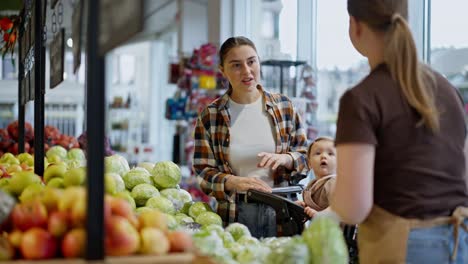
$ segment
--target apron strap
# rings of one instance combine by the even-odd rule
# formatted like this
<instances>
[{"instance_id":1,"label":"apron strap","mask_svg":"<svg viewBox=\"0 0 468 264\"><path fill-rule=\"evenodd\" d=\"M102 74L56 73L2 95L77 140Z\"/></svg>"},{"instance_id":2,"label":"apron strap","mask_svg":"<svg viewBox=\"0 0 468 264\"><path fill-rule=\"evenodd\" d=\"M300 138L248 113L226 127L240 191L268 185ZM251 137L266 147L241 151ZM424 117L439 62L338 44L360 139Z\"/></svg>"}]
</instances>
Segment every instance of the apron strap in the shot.
<instances>
[{"instance_id":1,"label":"apron strap","mask_svg":"<svg viewBox=\"0 0 468 264\"><path fill-rule=\"evenodd\" d=\"M452 262L456 259L457 255L459 240L459 227L461 227L466 231L464 232L468 232L468 227L464 222L465 219L468 219L468 208L464 207L458 207L454 212L452 216L452 223L454 227L453 236L454 234L454 248L451 257Z\"/></svg>"}]
</instances>

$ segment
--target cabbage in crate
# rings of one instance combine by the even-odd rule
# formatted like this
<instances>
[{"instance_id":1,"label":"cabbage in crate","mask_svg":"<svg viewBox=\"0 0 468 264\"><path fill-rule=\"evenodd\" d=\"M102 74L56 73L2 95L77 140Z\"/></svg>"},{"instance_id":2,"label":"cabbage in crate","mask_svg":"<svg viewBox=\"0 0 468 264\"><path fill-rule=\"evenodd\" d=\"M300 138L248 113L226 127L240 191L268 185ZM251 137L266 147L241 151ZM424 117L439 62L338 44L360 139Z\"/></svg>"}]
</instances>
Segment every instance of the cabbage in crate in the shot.
<instances>
[{"instance_id":1,"label":"cabbage in crate","mask_svg":"<svg viewBox=\"0 0 468 264\"><path fill-rule=\"evenodd\" d=\"M153 183L151 179L151 175L146 169L137 167L132 169L123 175L123 180L125 183L125 187L130 191L136 186L143 183L150 184L152 185Z\"/></svg>"},{"instance_id":2,"label":"cabbage in crate","mask_svg":"<svg viewBox=\"0 0 468 264\"><path fill-rule=\"evenodd\" d=\"M116 173L122 176L130 170L128 162L125 158L119 155L115 154L116 155L109 156L104 158L105 172L107 173L111 172Z\"/></svg>"},{"instance_id":3,"label":"cabbage in crate","mask_svg":"<svg viewBox=\"0 0 468 264\"><path fill-rule=\"evenodd\" d=\"M320 217L313 220L309 227L303 232L302 236L309 249L310 256L309 263L325 263L348 264L348 249L343 237L343 233L337 222L326 217Z\"/></svg>"},{"instance_id":4,"label":"cabbage in crate","mask_svg":"<svg viewBox=\"0 0 468 264\"><path fill-rule=\"evenodd\" d=\"M181 179L181 171L177 164L171 161L163 161L155 164L155 165L152 171L153 179L155 186L159 189L173 188L178 185Z\"/></svg>"},{"instance_id":5,"label":"cabbage in crate","mask_svg":"<svg viewBox=\"0 0 468 264\"><path fill-rule=\"evenodd\" d=\"M160 196L160 194L158 190L153 186L149 184L139 184L132 189L131 194L131 195L134 199L137 206L144 206L148 200L149 199L156 196Z\"/></svg>"}]
</instances>

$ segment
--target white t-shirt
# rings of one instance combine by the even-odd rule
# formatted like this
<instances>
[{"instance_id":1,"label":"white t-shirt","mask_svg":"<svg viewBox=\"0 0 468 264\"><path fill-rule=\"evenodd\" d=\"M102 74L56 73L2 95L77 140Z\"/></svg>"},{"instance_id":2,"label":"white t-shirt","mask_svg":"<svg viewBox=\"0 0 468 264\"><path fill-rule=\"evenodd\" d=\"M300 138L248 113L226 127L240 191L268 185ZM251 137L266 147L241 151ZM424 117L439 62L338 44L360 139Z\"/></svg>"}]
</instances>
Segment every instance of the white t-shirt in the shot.
<instances>
[{"instance_id":1,"label":"white t-shirt","mask_svg":"<svg viewBox=\"0 0 468 264\"><path fill-rule=\"evenodd\" d=\"M274 153L276 148L275 135L273 127L273 123L269 114L264 110L262 96L256 102L249 104L238 104L229 98L231 123L230 134L229 161L235 175L246 177L259 177L273 188L274 182L271 169L259 168L256 165L262 160L257 155L261 152L265 152Z\"/></svg>"}]
</instances>

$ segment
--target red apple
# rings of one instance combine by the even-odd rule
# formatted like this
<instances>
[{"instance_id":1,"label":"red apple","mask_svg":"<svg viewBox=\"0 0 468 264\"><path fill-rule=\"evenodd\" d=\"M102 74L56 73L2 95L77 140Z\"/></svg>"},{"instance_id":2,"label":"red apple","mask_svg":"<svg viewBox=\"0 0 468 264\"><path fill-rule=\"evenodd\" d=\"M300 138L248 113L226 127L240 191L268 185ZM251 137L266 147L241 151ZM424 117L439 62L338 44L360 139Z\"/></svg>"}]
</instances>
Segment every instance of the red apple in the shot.
<instances>
[{"instance_id":1,"label":"red apple","mask_svg":"<svg viewBox=\"0 0 468 264\"><path fill-rule=\"evenodd\" d=\"M187 252L192 250L193 248L193 242L191 236L187 233L180 231L172 231L167 234L167 237L170 243L170 251L173 252Z\"/></svg>"},{"instance_id":2,"label":"red apple","mask_svg":"<svg viewBox=\"0 0 468 264\"><path fill-rule=\"evenodd\" d=\"M17 120L8 125L7 129L9 134L12 139L17 140L18 140L19 134L19 124ZM31 124L27 122L25 122L25 132L24 130L25 136L25 142L29 142L33 139L34 135L34 131Z\"/></svg>"},{"instance_id":3,"label":"red apple","mask_svg":"<svg viewBox=\"0 0 468 264\"><path fill-rule=\"evenodd\" d=\"M20 230L25 231L33 227L46 227L48 218L47 211L46 207L39 201L35 200L36 201L31 201L21 204L16 204L14 208L12 213L12 217L13 225Z\"/></svg>"},{"instance_id":4,"label":"red apple","mask_svg":"<svg viewBox=\"0 0 468 264\"><path fill-rule=\"evenodd\" d=\"M136 215L133 210L132 206L125 200L124 199L115 197L107 196L106 200L109 204L111 209L111 214L114 215L121 216L127 219L134 227L138 228L139 224L138 219Z\"/></svg>"},{"instance_id":5,"label":"red apple","mask_svg":"<svg viewBox=\"0 0 468 264\"><path fill-rule=\"evenodd\" d=\"M64 257L67 258L79 258L84 257L86 241L86 232L84 229L78 228L79 229L74 229L70 231L65 235L61 245L62 252Z\"/></svg>"},{"instance_id":6,"label":"red apple","mask_svg":"<svg viewBox=\"0 0 468 264\"><path fill-rule=\"evenodd\" d=\"M57 242L53 236L45 230L41 228L34 227L25 232L24 232L20 248L22 254L25 259L46 259L51 258L55 256L57 251Z\"/></svg>"},{"instance_id":7,"label":"red apple","mask_svg":"<svg viewBox=\"0 0 468 264\"><path fill-rule=\"evenodd\" d=\"M141 244L140 252L144 254L158 255L162 255L168 253L170 249L170 243L168 239L164 233L160 230L156 228L146 227L140 231L141 235Z\"/></svg>"},{"instance_id":8,"label":"red apple","mask_svg":"<svg viewBox=\"0 0 468 264\"><path fill-rule=\"evenodd\" d=\"M167 231L168 229L168 220L165 214L161 212L158 210L156 210L152 211L142 211L139 215L140 228L149 227L153 227L159 229L163 231Z\"/></svg>"},{"instance_id":9,"label":"red apple","mask_svg":"<svg viewBox=\"0 0 468 264\"><path fill-rule=\"evenodd\" d=\"M50 212L57 210L59 201L63 199L63 195L64 191L62 189L58 189L50 187L51 186L46 186L42 194L41 201L46 207L49 213Z\"/></svg>"},{"instance_id":10,"label":"red apple","mask_svg":"<svg viewBox=\"0 0 468 264\"><path fill-rule=\"evenodd\" d=\"M121 256L130 255L138 251L140 245L139 234L133 225L130 224L128 220L123 217L119 216L111 216L106 223L105 226L106 235L105 240L105 246L106 254L112 256Z\"/></svg>"},{"instance_id":11,"label":"red apple","mask_svg":"<svg viewBox=\"0 0 468 264\"><path fill-rule=\"evenodd\" d=\"M75 227L84 227L86 218L86 212L87 206L85 197L79 197L72 206L70 215L71 217L72 226Z\"/></svg>"},{"instance_id":12,"label":"red apple","mask_svg":"<svg viewBox=\"0 0 468 264\"><path fill-rule=\"evenodd\" d=\"M55 211L50 214L48 221L48 229L49 233L58 238L63 236L67 231L69 227L69 216L67 212L63 212Z\"/></svg>"},{"instance_id":13,"label":"red apple","mask_svg":"<svg viewBox=\"0 0 468 264\"><path fill-rule=\"evenodd\" d=\"M13 141L10 136L7 130L3 129L0 129L0 150L7 150L13 142Z\"/></svg>"}]
</instances>

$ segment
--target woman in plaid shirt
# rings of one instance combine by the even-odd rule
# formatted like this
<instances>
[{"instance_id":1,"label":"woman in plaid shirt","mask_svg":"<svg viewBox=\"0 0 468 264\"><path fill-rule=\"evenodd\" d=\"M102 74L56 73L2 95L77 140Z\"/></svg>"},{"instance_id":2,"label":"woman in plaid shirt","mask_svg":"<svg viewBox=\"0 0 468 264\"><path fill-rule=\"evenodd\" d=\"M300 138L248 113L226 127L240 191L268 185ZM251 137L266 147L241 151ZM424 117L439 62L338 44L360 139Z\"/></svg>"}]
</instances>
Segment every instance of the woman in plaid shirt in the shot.
<instances>
[{"instance_id":1,"label":"woman in plaid shirt","mask_svg":"<svg viewBox=\"0 0 468 264\"><path fill-rule=\"evenodd\" d=\"M260 84L260 63L255 46L252 41L244 37L231 37L224 42L219 51L220 62L219 69L229 82L229 89L224 95L207 106L199 115L195 131L195 147L193 163L194 171L199 177L200 185L204 192L216 198L218 202L217 212L222 218L225 224L236 222L246 225L255 237L263 237L276 236L277 232L275 213L272 208L263 204L247 203L243 194L250 188L270 193L272 187L283 186L291 175L299 174L306 175L308 170L306 159L307 143L305 132L300 119L291 102L286 96L265 91Z\"/></svg>"}]
</instances>

